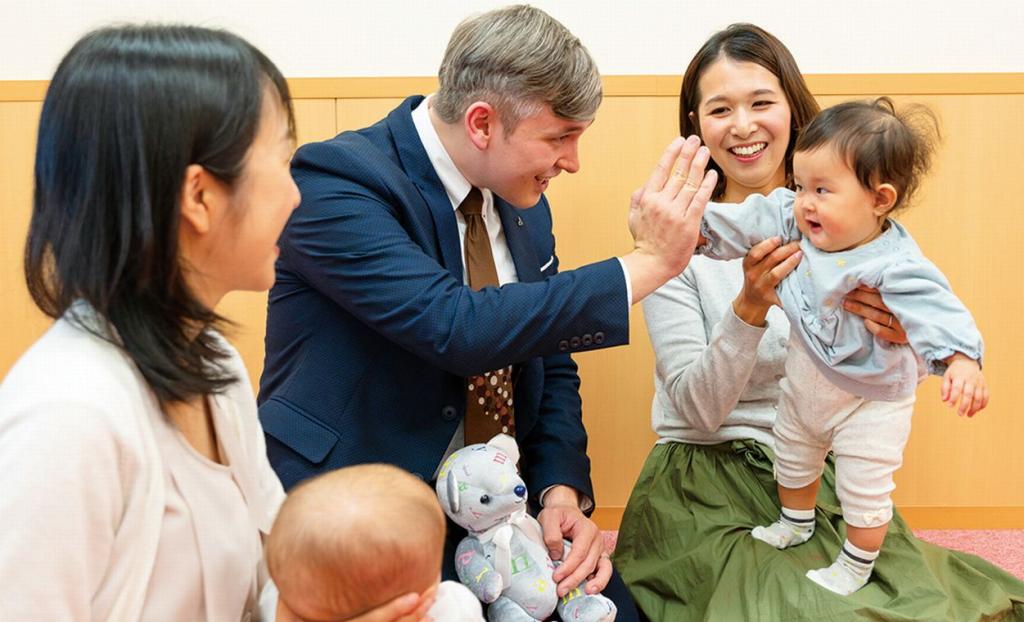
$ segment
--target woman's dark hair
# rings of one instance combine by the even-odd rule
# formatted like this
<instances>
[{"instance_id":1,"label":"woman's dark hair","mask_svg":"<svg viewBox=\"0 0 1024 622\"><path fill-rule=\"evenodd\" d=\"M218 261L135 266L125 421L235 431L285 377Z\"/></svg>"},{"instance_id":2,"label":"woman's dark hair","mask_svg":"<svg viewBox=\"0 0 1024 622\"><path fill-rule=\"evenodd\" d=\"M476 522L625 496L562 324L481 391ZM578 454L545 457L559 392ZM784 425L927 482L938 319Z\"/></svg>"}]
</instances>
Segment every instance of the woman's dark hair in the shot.
<instances>
[{"instance_id":1,"label":"woman's dark hair","mask_svg":"<svg viewBox=\"0 0 1024 622\"><path fill-rule=\"evenodd\" d=\"M864 189L872 190L879 183L889 183L895 188L897 195L896 201L890 212L907 207L924 176L930 168L931 160L940 137L938 120L930 109L920 104L907 105L898 110L891 98L881 97L871 101L854 101L842 103L822 111L801 134L796 145L796 151L807 152L827 146L833 148L846 162Z\"/></svg>"},{"instance_id":2,"label":"woman's dark hair","mask_svg":"<svg viewBox=\"0 0 1024 622\"><path fill-rule=\"evenodd\" d=\"M84 328L119 345L134 362L162 404L220 391L235 380L222 364L226 356L211 330L228 322L201 303L187 285L178 246L181 193L186 167L196 163L229 185L237 181L258 128L264 93L276 93L289 117L289 128L295 128L288 84L271 61L252 45L232 33L188 26L148 25L111 27L93 31L79 40L62 60L47 90L38 131L33 209L25 252L25 273L29 292L42 311L55 319L64 315ZM86 302L98 313L99 325L85 321L71 304L79 300Z\"/></svg>"},{"instance_id":3,"label":"woman's dark hair","mask_svg":"<svg viewBox=\"0 0 1024 622\"><path fill-rule=\"evenodd\" d=\"M787 184L791 183L792 173L792 154L798 132L819 112L819 106L809 90L791 53L776 37L755 25L744 23L733 24L711 36L692 59L685 72L680 90L679 117L680 135L685 136L693 134L700 135L699 104L702 96L699 90L699 81L708 67L720 58L725 57L738 62L751 62L763 67L777 77L791 110L791 133L784 160ZM708 167L718 172L719 177L712 199L719 199L724 192L727 181L718 163L711 160Z\"/></svg>"}]
</instances>

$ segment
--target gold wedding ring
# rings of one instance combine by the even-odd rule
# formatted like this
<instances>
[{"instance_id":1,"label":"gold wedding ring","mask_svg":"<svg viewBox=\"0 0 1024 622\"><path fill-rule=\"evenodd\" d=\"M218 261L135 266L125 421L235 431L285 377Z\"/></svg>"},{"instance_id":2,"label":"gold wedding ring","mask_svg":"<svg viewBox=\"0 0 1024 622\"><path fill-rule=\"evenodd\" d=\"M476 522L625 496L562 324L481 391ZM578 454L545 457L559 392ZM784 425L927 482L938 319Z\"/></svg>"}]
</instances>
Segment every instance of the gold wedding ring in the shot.
<instances>
[{"instance_id":1,"label":"gold wedding ring","mask_svg":"<svg viewBox=\"0 0 1024 622\"><path fill-rule=\"evenodd\" d=\"M684 179L683 188L684 188L690 191L695 191L699 189L699 183L694 182L693 180L688 177L686 172L682 169L678 169L674 172L674 176L680 179Z\"/></svg>"}]
</instances>

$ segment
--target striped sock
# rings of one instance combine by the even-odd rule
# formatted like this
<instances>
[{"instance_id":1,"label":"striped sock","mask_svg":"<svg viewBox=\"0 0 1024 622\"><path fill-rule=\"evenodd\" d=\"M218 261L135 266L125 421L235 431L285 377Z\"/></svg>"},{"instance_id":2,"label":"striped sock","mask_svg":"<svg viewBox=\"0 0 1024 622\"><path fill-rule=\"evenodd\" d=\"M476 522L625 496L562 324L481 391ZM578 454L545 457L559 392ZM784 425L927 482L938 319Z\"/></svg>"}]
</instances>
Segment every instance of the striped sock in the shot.
<instances>
[{"instance_id":1,"label":"striped sock","mask_svg":"<svg viewBox=\"0 0 1024 622\"><path fill-rule=\"evenodd\" d=\"M804 543L813 535L815 524L815 512L813 508L804 510L782 507L779 519L770 525L755 527L751 533L753 537L779 549L783 549Z\"/></svg>"},{"instance_id":2,"label":"striped sock","mask_svg":"<svg viewBox=\"0 0 1024 622\"><path fill-rule=\"evenodd\" d=\"M833 564L825 568L807 571L807 577L819 585L831 591L844 596L854 593L866 584L872 573L875 561L879 555L879 551L865 551L855 546L847 538L839 555Z\"/></svg>"}]
</instances>

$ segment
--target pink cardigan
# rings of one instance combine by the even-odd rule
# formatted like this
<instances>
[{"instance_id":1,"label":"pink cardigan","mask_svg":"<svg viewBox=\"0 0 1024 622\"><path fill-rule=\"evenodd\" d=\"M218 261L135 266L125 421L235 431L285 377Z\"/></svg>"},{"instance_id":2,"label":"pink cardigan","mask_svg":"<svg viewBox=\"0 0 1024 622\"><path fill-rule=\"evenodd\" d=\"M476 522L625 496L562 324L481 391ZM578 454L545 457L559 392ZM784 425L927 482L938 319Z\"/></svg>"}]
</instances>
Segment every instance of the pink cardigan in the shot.
<instances>
[{"instance_id":1,"label":"pink cardigan","mask_svg":"<svg viewBox=\"0 0 1024 622\"><path fill-rule=\"evenodd\" d=\"M0 386L0 535L0 619L95 620L139 620L147 602L163 602L200 597L174 582L149 585L158 547L174 550L175 543L160 542L167 500L163 454L153 432L168 424L148 386L129 359L116 347L61 318L22 356ZM230 354L230 370L241 380L213 400L226 430L218 428L219 439L248 510L251 526L267 534L285 494L266 457L263 434L257 418L255 401L240 356L223 340ZM221 619L221 612L241 612L246 603L225 594L207 581L202 593L208 618ZM251 567L237 569L239 573L255 571ZM195 585L194 576L182 584ZM266 572L259 572L261 585Z\"/></svg>"}]
</instances>

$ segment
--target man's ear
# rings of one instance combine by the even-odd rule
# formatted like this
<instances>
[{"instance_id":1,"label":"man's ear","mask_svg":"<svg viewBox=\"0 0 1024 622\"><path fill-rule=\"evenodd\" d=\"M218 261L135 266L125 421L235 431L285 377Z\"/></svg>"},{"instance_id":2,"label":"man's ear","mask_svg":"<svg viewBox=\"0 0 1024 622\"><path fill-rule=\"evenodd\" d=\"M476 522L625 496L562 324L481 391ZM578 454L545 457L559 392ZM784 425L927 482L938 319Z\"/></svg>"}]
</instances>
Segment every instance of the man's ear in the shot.
<instances>
[{"instance_id":1,"label":"man's ear","mask_svg":"<svg viewBox=\"0 0 1024 622\"><path fill-rule=\"evenodd\" d=\"M880 217L885 215L892 209L896 202L898 197L898 193L893 185L888 183L883 183L875 187L874 209L874 213Z\"/></svg>"},{"instance_id":2,"label":"man's ear","mask_svg":"<svg viewBox=\"0 0 1024 622\"><path fill-rule=\"evenodd\" d=\"M478 101L471 104L465 112L464 119L467 135L471 143L479 150L485 150L489 144L500 125L497 112L491 104L482 101Z\"/></svg>"},{"instance_id":3,"label":"man's ear","mask_svg":"<svg viewBox=\"0 0 1024 622\"><path fill-rule=\"evenodd\" d=\"M189 227L193 233L202 235L208 233L210 229L212 218L209 202L212 189L210 185L211 176L201 165L193 164L186 167L180 197L181 228Z\"/></svg>"}]
</instances>

